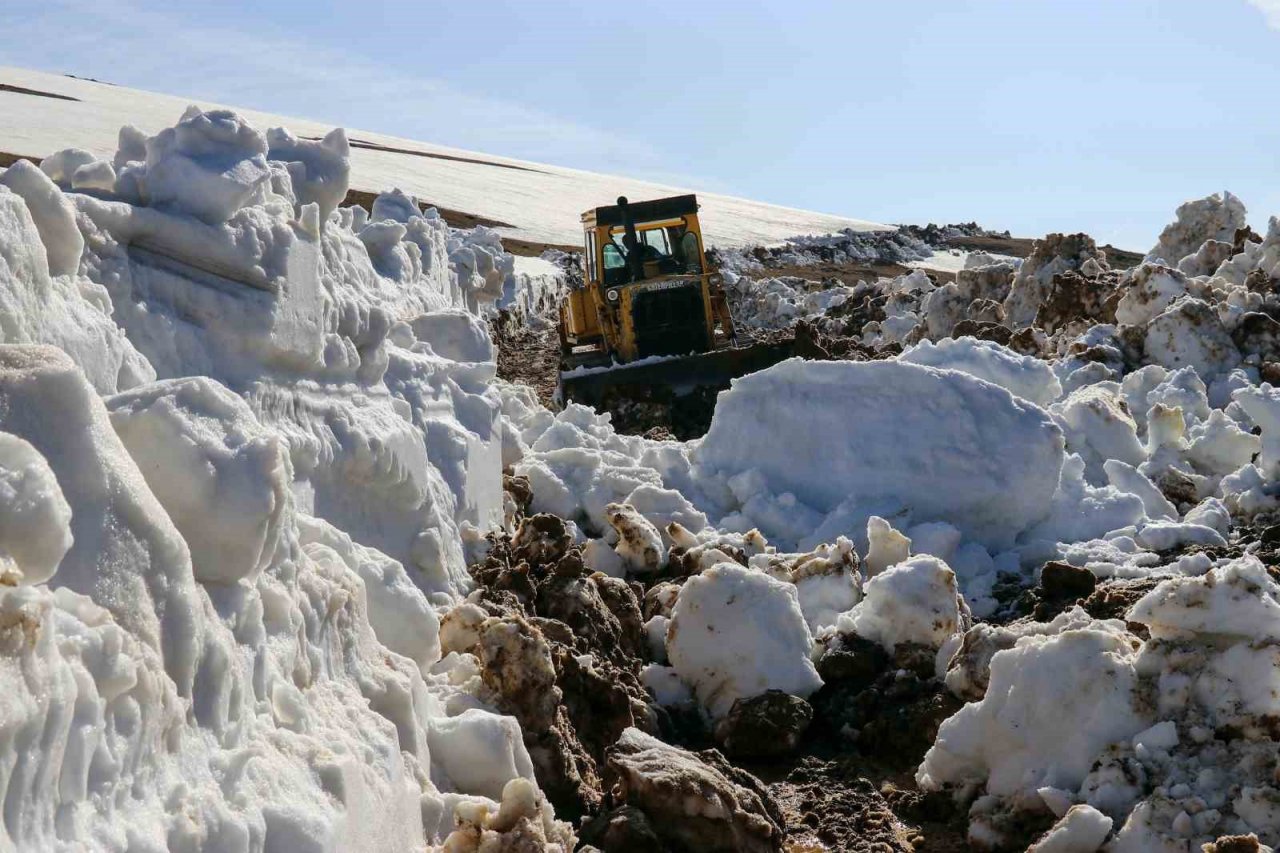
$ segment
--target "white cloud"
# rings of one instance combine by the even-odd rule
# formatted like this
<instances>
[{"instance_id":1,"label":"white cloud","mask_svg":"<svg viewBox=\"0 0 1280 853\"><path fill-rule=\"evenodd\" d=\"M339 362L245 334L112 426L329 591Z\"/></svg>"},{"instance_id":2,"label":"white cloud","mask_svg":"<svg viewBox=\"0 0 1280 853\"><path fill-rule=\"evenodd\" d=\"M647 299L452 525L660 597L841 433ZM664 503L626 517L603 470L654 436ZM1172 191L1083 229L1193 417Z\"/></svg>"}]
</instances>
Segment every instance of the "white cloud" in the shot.
<instances>
[{"instance_id":1,"label":"white cloud","mask_svg":"<svg viewBox=\"0 0 1280 853\"><path fill-rule=\"evenodd\" d=\"M1280 30L1280 0L1247 0L1248 3L1261 11L1265 17L1268 25L1272 28Z\"/></svg>"},{"instance_id":2,"label":"white cloud","mask_svg":"<svg viewBox=\"0 0 1280 853\"><path fill-rule=\"evenodd\" d=\"M671 170L671 158L650 144L484 94L477 94L419 72L430 59L397 56L378 61L289 36L205 24L180 16L186 6L147 0L20 0L0 4L0 63L76 74L132 87L217 102L463 148L598 171L620 173L683 185L707 185Z\"/></svg>"}]
</instances>

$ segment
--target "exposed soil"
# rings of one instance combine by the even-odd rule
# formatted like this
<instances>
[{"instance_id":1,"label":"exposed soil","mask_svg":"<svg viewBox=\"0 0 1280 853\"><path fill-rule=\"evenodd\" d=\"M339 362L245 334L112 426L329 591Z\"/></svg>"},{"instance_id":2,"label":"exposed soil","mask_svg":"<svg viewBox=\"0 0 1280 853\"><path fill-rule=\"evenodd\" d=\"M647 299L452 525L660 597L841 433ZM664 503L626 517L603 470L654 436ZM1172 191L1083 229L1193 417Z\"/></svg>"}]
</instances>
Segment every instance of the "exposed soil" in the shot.
<instances>
[{"instance_id":1,"label":"exposed soil","mask_svg":"<svg viewBox=\"0 0 1280 853\"><path fill-rule=\"evenodd\" d=\"M557 329L549 327L537 329L519 322L505 312L500 313L489 325L497 350L497 377L506 381L525 384L534 389L543 405L556 410L555 395L558 384L560 345Z\"/></svg>"},{"instance_id":2,"label":"exposed soil","mask_svg":"<svg viewBox=\"0 0 1280 853\"><path fill-rule=\"evenodd\" d=\"M977 235L950 238L945 242L954 248L972 251L979 251L1021 258L1025 258L1029 256L1036 241L1030 238L1017 238L1004 236ZM1141 253L1120 249L1108 244L1098 247L1105 252L1109 264L1113 269L1121 270L1136 266L1144 259Z\"/></svg>"},{"instance_id":3,"label":"exposed soil","mask_svg":"<svg viewBox=\"0 0 1280 853\"><path fill-rule=\"evenodd\" d=\"M489 555L470 570L480 589L478 601L489 620L475 629L485 682L494 689L504 710L522 719L539 782L563 816L576 817L589 838L606 852L642 848L677 853L687 849L662 830L665 824L689 819L660 805L618 801L604 763L625 727L635 726L736 776L740 783L763 792L790 853L966 851L967 812L948 795L920 793L912 776L943 720L960 705L932 674L932 651L902 646L893 657L872 643L844 634L817 663L826 685L807 702L778 694L813 715L791 752L760 759L751 743L742 751L720 731L713 735L695 713L654 706L637 679L650 654L640 626L660 597L647 595L650 589L686 579L677 548L665 570L643 582L618 580L587 572L562 520L548 514L523 517L514 536L493 534ZM522 514L532 498L528 480L508 476L503 485ZM550 654L540 673L521 659L529 654ZM515 629L495 656L489 637L504 636L502 624ZM585 653L595 660L588 669L578 662ZM448 627L442 636L462 636Z\"/></svg>"},{"instance_id":4,"label":"exposed soil","mask_svg":"<svg viewBox=\"0 0 1280 853\"><path fill-rule=\"evenodd\" d=\"M521 171L549 174L545 171L526 166L508 163L503 163L487 160L390 146L358 139L350 139L349 143L351 147L384 152L401 154L441 160L474 164Z\"/></svg>"},{"instance_id":5,"label":"exposed soil","mask_svg":"<svg viewBox=\"0 0 1280 853\"><path fill-rule=\"evenodd\" d=\"M5 83L0 83L0 92L7 92L15 94L25 95L77 102L81 99L66 95L41 91Z\"/></svg>"}]
</instances>

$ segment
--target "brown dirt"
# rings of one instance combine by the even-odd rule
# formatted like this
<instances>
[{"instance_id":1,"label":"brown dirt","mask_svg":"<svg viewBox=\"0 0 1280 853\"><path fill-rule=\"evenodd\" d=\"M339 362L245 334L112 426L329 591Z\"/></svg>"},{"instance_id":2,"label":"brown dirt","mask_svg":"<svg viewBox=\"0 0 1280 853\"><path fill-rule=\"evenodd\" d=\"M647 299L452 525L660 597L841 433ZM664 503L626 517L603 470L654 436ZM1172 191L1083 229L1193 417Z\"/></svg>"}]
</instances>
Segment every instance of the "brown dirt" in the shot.
<instances>
[{"instance_id":1,"label":"brown dirt","mask_svg":"<svg viewBox=\"0 0 1280 853\"><path fill-rule=\"evenodd\" d=\"M787 838L785 848L790 853L891 853L917 851L968 851L966 810L956 807L949 794L922 794L915 786L911 770L902 770L852 754L826 755L807 753L789 763L744 765L746 769L762 779L782 808L786 821Z\"/></svg>"},{"instance_id":2,"label":"brown dirt","mask_svg":"<svg viewBox=\"0 0 1280 853\"><path fill-rule=\"evenodd\" d=\"M381 144L353 138L348 141L351 147L382 152L402 154L426 158L488 166L499 168L545 174L550 174L545 171L526 166L468 157L389 146ZM306 137L312 139L317 139L317 137Z\"/></svg>"},{"instance_id":3,"label":"brown dirt","mask_svg":"<svg viewBox=\"0 0 1280 853\"><path fill-rule=\"evenodd\" d=\"M1029 238L1020 238L988 236L953 237L946 242L953 247L970 251L980 251L1022 258L1028 257L1036 240ZM1136 265L1142 261L1143 257L1141 253L1120 249L1109 244L1098 247L1104 251L1111 267L1118 270L1126 269Z\"/></svg>"},{"instance_id":4,"label":"brown dirt","mask_svg":"<svg viewBox=\"0 0 1280 853\"><path fill-rule=\"evenodd\" d=\"M773 278L796 277L812 281L837 281L850 287L862 281L872 282L884 277L892 278L911 272L911 268L895 263L880 264L838 263L824 261L815 264L801 265L770 265L757 274L753 272L752 277L766 277ZM938 277L939 282L948 282L955 279L953 274L929 270L930 274Z\"/></svg>"},{"instance_id":5,"label":"brown dirt","mask_svg":"<svg viewBox=\"0 0 1280 853\"><path fill-rule=\"evenodd\" d=\"M528 385L534 389L543 405L554 410L560 408L553 402L558 383L560 346L557 330L551 327L539 330L521 324L505 312L501 312L489 326L497 349L497 376L503 380Z\"/></svg>"},{"instance_id":6,"label":"brown dirt","mask_svg":"<svg viewBox=\"0 0 1280 853\"><path fill-rule=\"evenodd\" d=\"M5 83L0 83L0 92L6 92L14 94L33 96L54 99L78 102L81 100L71 96L41 91Z\"/></svg>"}]
</instances>

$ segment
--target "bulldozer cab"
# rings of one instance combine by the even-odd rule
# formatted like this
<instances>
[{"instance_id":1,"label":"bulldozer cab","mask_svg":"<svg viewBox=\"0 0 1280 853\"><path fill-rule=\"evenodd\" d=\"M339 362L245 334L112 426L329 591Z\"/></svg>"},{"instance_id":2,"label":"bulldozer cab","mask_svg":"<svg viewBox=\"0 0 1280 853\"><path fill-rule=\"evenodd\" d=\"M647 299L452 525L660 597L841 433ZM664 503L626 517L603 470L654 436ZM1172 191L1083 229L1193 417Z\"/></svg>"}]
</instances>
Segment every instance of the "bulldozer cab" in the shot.
<instances>
[{"instance_id":1,"label":"bulldozer cab","mask_svg":"<svg viewBox=\"0 0 1280 853\"><path fill-rule=\"evenodd\" d=\"M624 363L653 356L675 356L702 353L729 345L734 333L719 274L707 266L695 195L687 195L635 203L619 197L618 204L590 209L582 215L584 234L584 287L570 294L562 309L561 328L565 367Z\"/></svg>"}]
</instances>

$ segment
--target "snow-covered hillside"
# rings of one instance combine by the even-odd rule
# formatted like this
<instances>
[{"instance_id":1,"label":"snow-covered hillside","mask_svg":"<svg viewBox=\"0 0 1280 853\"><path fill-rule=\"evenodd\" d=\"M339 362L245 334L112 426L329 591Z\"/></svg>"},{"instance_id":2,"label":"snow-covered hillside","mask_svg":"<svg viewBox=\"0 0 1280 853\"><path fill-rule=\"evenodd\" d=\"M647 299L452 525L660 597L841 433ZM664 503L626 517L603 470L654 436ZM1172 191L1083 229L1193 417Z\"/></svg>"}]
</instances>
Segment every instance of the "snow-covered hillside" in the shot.
<instances>
[{"instance_id":1,"label":"snow-covered hillside","mask_svg":"<svg viewBox=\"0 0 1280 853\"><path fill-rule=\"evenodd\" d=\"M631 179L487 155L416 141L351 129L351 187L376 193L395 187L434 205L501 223L498 233L532 242L575 246L581 243L580 214L587 209L612 202L620 194L637 201L690 191ZM192 100L22 69L0 67L0 153L41 157L68 147L82 148L108 159L117 150L120 127L130 123L149 135L173 124ZM824 234L847 228L874 230L890 227L870 222L804 211L710 193L699 193L705 232L712 245L739 246L776 243L800 234ZM246 110L237 110L258 128L286 126L299 136L319 138L332 129L316 122ZM7 85L46 95L26 94L2 88ZM195 102L206 109L219 105Z\"/></svg>"}]
</instances>

